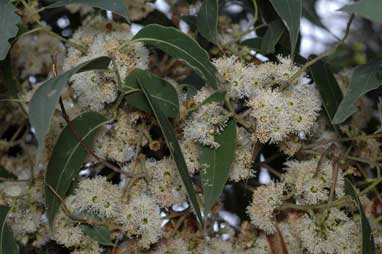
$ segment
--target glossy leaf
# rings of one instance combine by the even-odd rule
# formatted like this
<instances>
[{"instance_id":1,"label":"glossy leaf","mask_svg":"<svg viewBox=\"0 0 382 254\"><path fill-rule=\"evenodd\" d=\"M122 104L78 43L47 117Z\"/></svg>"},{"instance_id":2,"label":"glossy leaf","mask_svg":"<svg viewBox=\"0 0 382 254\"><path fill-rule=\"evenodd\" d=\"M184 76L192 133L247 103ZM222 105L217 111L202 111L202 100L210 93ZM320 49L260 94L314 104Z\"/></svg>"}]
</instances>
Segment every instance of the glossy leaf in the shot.
<instances>
[{"instance_id":1,"label":"glossy leaf","mask_svg":"<svg viewBox=\"0 0 382 254\"><path fill-rule=\"evenodd\" d=\"M1 227L0 234L0 254L17 254L19 253L17 244L12 232L10 228L6 223L6 219L9 211L10 209L9 207L1 206L0 207L0 223Z\"/></svg>"},{"instance_id":2,"label":"glossy leaf","mask_svg":"<svg viewBox=\"0 0 382 254\"><path fill-rule=\"evenodd\" d=\"M111 11L123 17L129 22L128 11L127 7L123 0L70 0L52 0L50 5L49 5L45 8L55 8L64 6L70 4L82 4L102 9Z\"/></svg>"},{"instance_id":3,"label":"glossy leaf","mask_svg":"<svg viewBox=\"0 0 382 254\"><path fill-rule=\"evenodd\" d=\"M18 178L13 174L8 171L2 166L0 166L0 181L1 183L2 179L8 179L13 180Z\"/></svg>"},{"instance_id":4,"label":"glossy leaf","mask_svg":"<svg viewBox=\"0 0 382 254\"><path fill-rule=\"evenodd\" d=\"M346 5L339 10L352 13L367 18L375 22L382 22L382 1L378 0L362 0L349 5Z\"/></svg>"},{"instance_id":5,"label":"glossy leaf","mask_svg":"<svg viewBox=\"0 0 382 254\"><path fill-rule=\"evenodd\" d=\"M197 29L203 37L207 39L209 41L215 43L217 42L217 37L218 15L219 17L218 12L219 5L218 0L210 0L206 1L203 1L197 16Z\"/></svg>"},{"instance_id":6,"label":"glossy leaf","mask_svg":"<svg viewBox=\"0 0 382 254\"><path fill-rule=\"evenodd\" d=\"M200 223L203 224L203 220L200 209L195 190L190 175L189 177L187 166L182 152L176 137L175 131L173 127L167 118L162 111L160 107L156 102L149 92L147 84L143 83L139 80L139 84L141 87L152 110L159 125L171 155L175 162L185 188L192 206Z\"/></svg>"},{"instance_id":7,"label":"glossy leaf","mask_svg":"<svg viewBox=\"0 0 382 254\"><path fill-rule=\"evenodd\" d=\"M265 54L274 53L275 51L275 47L278 42L283 34L284 30L284 26L281 20L277 20L272 22L268 25L268 28L261 42L261 53Z\"/></svg>"},{"instance_id":8,"label":"glossy leaf","mask_svg":"<svg viewBox=\"0 0 382 254\"><path fill-rule=\"evenodd\" d=\"M83 231L85 235L89 236L89 237L97 242L102 245L110 246L114 246L114 245L111 239L111 234L110 230L106 227L101 225L91 225L84 224L80 225L81 230Z\"/></svg>"},{"instance_id":9,"label":"glossy leaf","mask_svg":"<svg viewBox=\"0 0 382 254\"><path fill-rule=\"evenodd\" d=\"M207 104L213 102L223 102L225 98L226 92L224 91L216 91L216 92L212 94L208 97L202 102L202 105Z\"/></svg>"},{"instance_id":10,"label":"glossy leaf","mask_svg":"<svg viewBox=\"0 0 382 254\"><path fill-rule=\"evenodd\" d=\"M313 80L317 86L319 90L322 99L323 105L329 119L332 120L341 102L343 96L340 88L334 76L325 62L319 61L310 67L310 73Z\"/></svg>"},{"instance_id":11,"label":"glossy leaf","mask_svg":"<svg viewBox=\"0 0 382 254\"><path fill-rule=\"evenodd\" d=\"M355 202L358 208L360 214L361 220L361 227L362 231L361 233L362 237L361 252L363 254L374 254L376 253L374 240L372 232L371 227L367 218L364 210L360 201L357 191L349 179L345 178L345 190L346 194L351 196Z\"/></svg>"},{"instance_id":12,"label":"glossy leaf","mask_svg":"<svg viewBox=\"0 0 382 254\"><path fill-rule=\"evenodd\" d=\"M332 121L333 124L339 124L343 122L354 113L357 111L357 110L354 104L358 98L364 95L368 92L377 88L382 85L382 62L373 62L368 64L357 66L354 70L352 76L351 83L343 99L340 104L334 117Z\"/></svg>"},{"instance_id":13,"label":"glossy leaf","mask_svg":"<svg viewBox=\"0 0 382 254\"><path fill-rule=\"evenodd\" d=\"M175 89L170 83L163 79L147 71L139 69L134 69L127 77L123 84L123 88L127 93L133 89L140 89L138 82L138 78L145 83L148 90L153 98L157 103L161 105L161 109L164 114L168 117L172 117L173 118L177 116L179 111L179 103L177 91ZM145 96L141 91L139 91L126 95L125 98L127 103L141 110L148 112L152 112L150 105L149 105Z\"/></svg>"},{"instance_id":14,"label":"glossy leaf","mask_svg":"<svg viewBox=\"0 0 382 254\"><path fill-rule=\"evenodd\" d=\"M220 134L215 136L215 141L221 145L217 150L206 146L200 145L199 153L200 163L203 167L201 175L203 188L204 192L205 214L207 214L219 197L228 178L232 162L233 162L236 144L236 124L234 120L230 120L224 130Z\"/></svg>"},{"instance_id":15,"label":"glossy leaf","mask_svg":"<svg viewBox=\"0 0 382 254\"><path fill-rule=\"evenodd\" d=\"M291 55L294 56L296 46L300 29L300 21L302 14L302 0L269 0L272 4L278 15L282 18L286 25L288 29L290 37L291 49Z\"/></svg>"},{"instance_id":16,"label":"glossy leaf","mask_svg":"<svg viewBox=\"0 0 382 254\"><path fill-rule=\"evenodd\" d=\"M187 35L177 29L170 27L165 27L155 24L146 26L142 29L134 36L133 40L143 42L149 45L151 45L160 49L172 57L181 59L184 61L199 75L204 78L209 85L215 88L218 86L217 71L213 64L209 60L209 55L197 42Z\"/></svg>"},{"instance_id":17,"label":"glossy leaf","mask_svg":"<svg viewBox=\"0 0 382 254\"><path fill-rule=\"evenodd\" d=\"M41 150L42 149L46 133L48 132L50 120L53 113L56 108L59 98L62 92L66 86L72 75L81 72L98 69L107 69L111 60L109 57L99 57L81 64L66 72L56 77L50 79L42 84L36 91L33 96L29 105L29 114L30 122L32 126L35 130L35 135Z\"/></svg>"},{"instance_id":18,"label":"glossy leaf","mask_svg":"<svg viewBox=\"0 0 382 254\"><path fill-rule=\"evenodd\" d=\"M17 35L18 30L18 26L17 25L21 20L19 16L15 14L16 9L9 0L1 0L0 3L0 60L1 60L5 59L10 48L10 45L9 40Z\"/></svg>"},{"instance_id":19,"label":"glossy leaf","mask_svg":"<svg viewBox=\"0 0 382 254\"><path fill-rule=\"evenodd\" d=\"M47 169L45 179L46 186L45 189L45 198L47 210L47 215L50 225L52 225L55 216L60 206L61 202L57 195L62 198L66 197L72 183L77 180L79 172L85 159L87 152L81 144L69 126L66 126L62 132L53 150ZM82 114L73 120L72 121L72 125L78 135L83 143L89 146L91 145L95 135L96 130L107 122L106 118L99 114L94 112L88 112ZM55 192L55 193L50 189L52 188Z\"/></svg>"}]
</instances>

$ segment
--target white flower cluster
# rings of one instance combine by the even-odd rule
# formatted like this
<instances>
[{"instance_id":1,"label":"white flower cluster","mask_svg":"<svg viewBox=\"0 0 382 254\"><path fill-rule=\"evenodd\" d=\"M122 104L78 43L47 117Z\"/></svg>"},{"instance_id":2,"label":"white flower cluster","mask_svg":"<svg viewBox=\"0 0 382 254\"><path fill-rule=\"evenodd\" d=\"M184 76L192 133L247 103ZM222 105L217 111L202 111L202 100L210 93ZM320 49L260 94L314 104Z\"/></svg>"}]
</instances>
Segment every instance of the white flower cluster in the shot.
<instances>
[{"instance_id":1,"label":"white flower cluster","mask_svg":"<svg viewBox=\"0 0 382 254\"><path fill-rule=\"evenodd\" d=\"M67 198L65 203L72 215L77 218L81 218L90 221L96 219L98 222L119 225L127 237L137 237L139 240L139 245L143 248L148 248L152 244L158 241L162 233L160 211L160 207L156 204L157 200L147 194L143 193L132 196L126 203L122 198L122 191L116 186L107 181L105 177L96 177L92 179L87 179L80 182L78 188L75 189L75 193ZM53 231L54 237L57 242L69 247L75 247L78 251L98 248L98 244L84 234L79 225L76 221L69 217L61 210L56 217L54 222Z\"/></svg>"},{"instance_id":2,"label":"white flower cluster","mask_svg":"<svg viewBox=\"0 0 382 254\"><path fill-rule=\"evenodd\" d=\"M246 209L251 219L251 221L255 226L269 234L275 233L274 218L274 210L282 204L282 201L284 189L284 184L280 183L271 183L271 184L258 187L253 193L253 197L252 204Z\"/></svg>"},{"instance_id":3,"label":"white flower cluster","mask_svg":"<svg viewBox=\"0 0 382 254\"><path fill-rule=\"evenodd\" d=\"M263 143L269 142L273 143L277 143L292 135L297 135L301 132L306 134L309 133L317 117L321 107L321 104L318 92L314 85L308 83L309 80L304 76L299 78L295 81L289 83L289 78L298 71L298 67L293 64L290 58L279 57L280 63L267 62L259 65L244 65L238 58L231 56L232 57L222 58L215 60L215 64L223 80L224 85L229 92L232 98L245 99L248 101L247 106L250 107L250 115L255 120L257 129L256 134L259 141Z\"/></svg>"},{"instance_id":4,"label":"white flower cluster","mask_svg":"<svg viewBox=\"0 0 382 254\"><path fill-rule=\"evenodd\" d=\"M305 161L289 161L286 163L287 171L283 176L283 181L288 185L294 189L294 196L299 203L306 204L317 204L324 201L327 201L329 197L329 191L332 184L333 175L332 177L333 168L332 164L326 160L320 162L316 159ZM335 197L342 197L344 194L344 178L342 172L338 171L335 193Z\"/></svg>"},{"instance_id":5,"label":"white flower cluster","mask_svg":"<svg viewBox=\"0 0 382 254\"><path fill-rule=\"evenodd\" d=\"M68 49L68 54L64 62L64 70L68 70L81 63L102 56L109 56L114 59L119 71L122 80L124 80L129 72L135 68L147 69L148 63L148 50L140 43L131 42L132 34L129 26L125 24L111 23L100 17L95 17L88 21L74 33L73 40L79 42L87 47L87 54L83 56L81 51L73 47ZM101 111L106 104L114 102L118 95L117 80L113 71L91 71L89 72L76 74L72 78L74 93L80 105L85 108L89 107L92 110Z\"/></svg>"}]
</instances>

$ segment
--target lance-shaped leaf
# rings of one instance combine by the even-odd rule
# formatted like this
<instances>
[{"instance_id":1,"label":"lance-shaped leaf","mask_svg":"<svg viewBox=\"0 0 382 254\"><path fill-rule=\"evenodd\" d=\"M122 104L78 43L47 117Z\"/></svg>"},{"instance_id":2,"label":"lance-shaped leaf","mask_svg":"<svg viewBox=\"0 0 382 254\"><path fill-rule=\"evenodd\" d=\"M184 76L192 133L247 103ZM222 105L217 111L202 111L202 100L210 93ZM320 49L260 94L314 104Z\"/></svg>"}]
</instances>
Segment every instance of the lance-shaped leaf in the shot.
<instances>
[{"instance_id":1,"label":"lance-shaped leaf","mask_svg":"<svg viewBox=\"0 0 382 254\"><path fill-rule=\"evenodd\" d=\"M10 46L9 40L14 37L15 37L18 31L18 27L17 25L21 20L19 16L15 14L16 9L11 3L11 1L7 0L1 0L0 3L0 60L1 60L5 59L9 50Z\"/></svg>"},{"instance_id":2,"label":"lance-shaped leaf","mask_svg":"<svg viewBox=\"0 0 382 254\"><path fill-rule=\"evenodd\" d=\"M337 81L327 65L323 61L319 61L313 65L309 68L311 76L318 88L322 99L323 105L329 119L332 120L341 102L343 96Z\"/></svg>"},{"instance_id":3,"label":"lance-shaped leaf","mask_svg":"<svg viewBox=\"0 0 382 254\"><path fill-rule=\"evenodd\" d=\"M2 166L0 166L0 182L7 179L12 180L14 180L18 178L13 174L8 171Z\"/></svg>"},{"instance_id":4,"label":"lance-shaped leaf","mask_svg":"<svg viewBox=\"0 0 382 254\"><path fill-rule=\"evenodd\" d=\"M147 85L138 80L140 86L145 95L148 102L152 110L159 125L171 155L175 162L185 188L192 206L200 223L203 224L203 218L201 214L200 207L197 198L195 190L190 176L189 177L187 166L182 152L176 137L175 131L173 127L167 118L163 113L160 107L153 98L150 94Z\"/></svg>"},{"instance_id":5,"label":"lance-shaped leaf","mask_svg":"<svg viewBox=\"0 0 382 254\"><path fill-rule=\"evenodd\" d=\"M143 42L158 48L174 58L178 58L184 61L199 75L205 79L208 84L214 88L216 88L218 84L217 75L217 71L214 65L209 60L209 55L197 42L187 35L174 28L151 24L142 29L134 36L133 40Z\"/></svg>"},{"instance_id":6,"label":"lance-shaped leaf","mask_svg":"<svg viewBox=\"0 0 382 254\"><path fill-rule=\"evenodd\" d=\"M300 21L302 14L302 0L270 0L273 6L277 13L284 21L288 29L290 37L291 49L291 55L294 56L295 50L297 43L300 27Z\"/></svg>"},{"instance_id":7,"label":"lance-shaped leaf","mask_svg":"<svg viewBox=\"0 0 382 254\"><path fill-rule=\"evenodd\" d=\"M70 0L50 0L51 4L45 7L48 8L55 8L64 6L70 4L82 4L102 9L111 11L123 17L129 22L128 11L127 7L123 0Z\"/></svg>"},{"instance_id":8,"label":"lance-shaped leaf","mask_svg":"<svg viewBox=\"0 0 382 254\"><path fill-rule=\"evenodd\" d=\"M206 146L200 145L199 153L200 163L202 166L202 171L201 173L204 195L205 206L204 209L206 216L219 197L228 178L232 162L234 158L236 143L236 124L234 120L230 120L224 130L219 134L215 136L215 141L220 144L220 148L214 149Z\"/></svg>"},{"instance_id":9,"label":"lance-shaped leaf","mask_svg":"<svg viewBox=\"0 0 382 254\"><path fill-rule=\"evenodd\" d=\"M361 1L348 5L346 5L339 10L344 11L351 13L355 13L355 14L371 20L375 22L382 22L382 1L378 0L361 0Z\"/></svg>"},{"instance_id":10,"label":"lance-shaped leaf","mask_svg":"<svg viewBox=\"0 0 382 254\"><path fill-rule=\"evenodd\" d=\"M371 227L367 218L364 210L360 201L357 191L349 179L345 178L345 192L346 194L351 196L355 202L358 208L360 214L361 220L361 230L362 240L361 249L362 249L361 253L364 254L374 254L376 253L374 240L372 233Z\"/></svg>"},{"instance_id":11,"label":"lance-shaped leaf","mask_svg":"<svg viewBox=\"0 0 382 254\"><path fill-rule=\"evenodd\" d=\"M265 54L274 53L275 51L275 47L278 42L281 38L282 35L284 31L284 26L281 20L277 20L272 22L268 25L268 28L261 42L261 52Z\"/></svg>"},{"instance_id":12,"label":"lance-shaped leaf","mask_svg":"<svg viewBox=\"0 0 382 254\"><path fill-rule=\"evenodd\" d=\"M138 78L145 84L151 95L156 102L161 105L161 109L164 114L168 117L172 117L173 118L177 116L179 111L179 103L177 91L175 89L170 83L163 79L147 71L139 69L134 69L127 77L123 84L123 88L126 92L139 90L136 92L134 92L125 96L126 102L131 105L141 110L148 112L152 112L150 105L149 105L145 96L141 90L138 82Z\"/></svg>"},{"instance_id":13,"label":"lance-shaped leaf","mask_svg":"<svg viewBox=\"0 0 382 254\"><path fill-rule=\"evenodd\" d=\"M9 211L10 209L9 207L1 206L0 207L0 227L1 225L0 234L0 254L17 254L19 253L17 244L12 232L10 228L6 223L6 219Z\"/></svg>"},{"instance_id":14,"label":"lance-shaped leaf","mask_svg":"<svg viewBox=\"0 0 382 254\"><path fill-rule=\"evenodd\" d=\"M72 76L77 73L91 70L102 69L107 69L110 63L111 59L108 57L101 57L85 62L62 74L56 77L50 79L42 84L36 91L33 96L29 105L29 116L30 122L32 126L35 130L35 135L37 139L41 152L44 142L45 136L48 131L51 117L55 109L58 102L60 96L65 87Z\"/></svg>"},{"instance_id":15,"label":"lance-shaped leaf","mask_svg":"<svg viewBox=\"0 0 382 254\"><path fill-rule=\"evenodd\" d=\"M343 122L354 113L357 111L356 107L354 104L358 98L364 95L368 92L377 88L382 85L382 62L373 62L368 64L357 66L353 72L352 76L351 83L343 99L338 108L332 121L333 124L339 124Z\"/></svg>"},{"instance_id":16,"label":"lance-shaped leaf","mask_svg":"<svg viewBox=\"0 0 382 254\"><path fill-rule=\"evenodd\" d=\"M206 1L203 1L202 6L201 6L197 16L197 29L203 37L207 39L209 41L215 43L217 42L217 37L218 15L218 9L219 7L218 0L210 0Z\"/></svg>"},{"instance_id":17,"label":"lance-shaped leaf","mask_svg":"<svg viewBox=\"0 0 382 254\"><path fill-rule=\"evenodd\" d=\"M226 92L227 91L217 91L215 92L205 99L201 104L203 105L213 102L223 102L225 98Z\"/></svg>"},{"instance_id":18,"label":"lance-shaped leaf","mask_svg":"<svg viewBox=\"0 0 382 254\"><path fill-rule=\"evenodd\" d=\"M47 169L45 179L46 186L45 189L45 198L47 210L47 215L50 225L52 225L55 216L60 206L61 202L59 197L64 198L66 197L73 182L78 179L79 172L86 157L87 153L82 144L89 146L92 144L95 135L95 131L101 126L105 124L108 120L103 116L94 112L88 112L80 115L71 122L71 126L66 126L62 132L53 150ZM81 138L81 142L79 142L78 138Z\"/></svg>"},{"instance_id":19,"label":"lance-shaped leaf","mask_svg":"<svg viewBox=\"0 0 382 254\"><path fill-rule=\"evenodd\" d=\"M324 29L327 30L327 29L323 23L322 23L321 19L317 13L316 9L316 5L317 1L315 0L303 0L302 15L304 17L310 21L311 23Z\"/></svg>"},{"instance_id":20,"label":"lance-shaped leaf","mask_svg":"<svg viewBox=\"0 0 382 254\"><path fill-rule=\"evenodd\" d=\"M84 233L86 235L100 244L108 246L114 246L114 245L111 239L111 234L110 230L106 227L101 225L91 225L83 224L79 226Z\"/></svg>"}]
</instances>

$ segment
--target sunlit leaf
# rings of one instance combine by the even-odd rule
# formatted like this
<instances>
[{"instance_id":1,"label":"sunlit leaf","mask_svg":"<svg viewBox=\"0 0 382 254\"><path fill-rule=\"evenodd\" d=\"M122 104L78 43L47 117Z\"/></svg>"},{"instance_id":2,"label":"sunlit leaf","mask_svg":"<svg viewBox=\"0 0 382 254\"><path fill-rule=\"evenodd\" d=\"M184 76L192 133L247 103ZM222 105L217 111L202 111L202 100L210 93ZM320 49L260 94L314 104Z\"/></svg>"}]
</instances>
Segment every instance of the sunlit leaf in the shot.
<instances>
[{"instance_id":1,"label":"sunlit leaf","mask_svg":"<svg viewBox=\"0 0 382 254\"><path fill-rule=\"evenodd\" d=\"M162 111L160 107L153 98L150 94L147 84L143 83L139 79L139 83L155 116L160 127L171 155L175 162L179 173L188 195L189 199L198 219L201 224L203 224L203 220L200 209L195 190L190 175L189 177L187 166L182 152L176 137L175 131L173 127L167 118Z\"/></svg>"},{"instance_id":2,"label":"sunlit leaf","mask_svg":"<svg viewBox=\"0 0 382 254\"><path fill-rule=\"evenodd\" d=\"M5 0L1 0L0 3L0 60L1 60L5 59L9 50L10 46L9 40L17 35L18 30L18 26L17 25L21 20L19 16L15 14L16 9L11 3L11 1Z\"/></svg>"},{"instance_id":3,"label":"sunlit leaf","mask_svg":"<svg viewBox=\"0 0 382 254\"><path fill-rule=\"evenodd\" d=\"M108 57L99 57L86 62L81 64L66 72L56 77L50 79L42 84L36 91L33 96L29 105L29 116L30 122L32 126L35 130L35 135L41 150L44 142L45 136L48 131L51 117L56 108L60 96L71 77L75 74L81 72L98 69L107 69L110 63L111 59Z\"/></svg>"},{"instance_id":4,"label":"sunlit leaf","mask_svg":"<svg viewBox=\"0 0 382 254\"><path fill-rule=\"evenodd\" d=\"M151 45L160 49L172 57L181 59L187 63L199 75L204 78L209 85L215 88L218 86L217 73L216 69L213 64L209 60L209 55L197 42L187 35L177 29L169 27L165 27L155 24L151 24L142 29L134 36L133 40L143 42L149 45Z\"/></svg>"},{"instance_id":5,"label":"sunlit leaf","mask_svg":"<svg viewBox=\"0 0 382 254\"><path fill-rule=\"evenodd\" d=\"M17 244L12 232L10 228L6 223L7 219L6 220L9 211L10 209L9 207L1 206L0 207L0 224L1 228L0 233L0 254L17 254L19 253Z\"/></svg>"},{"instance_id":6,"label":"sunlit leaf","mask_svg":"<svg viewBox=\"0 0 382 254\"><path fill-rule=\"evenodd\" d=\"M59 197L65 198L67 195L72 183L78 179L79 172L86 157L87 152L81 144L74 133L74 129L77 135L81 138L81 142L89 146L91 145L95 135L96 130L107 122L107 119L103 116L94 112L88 112L80 115L71 122L73 129L69 126L66 126L62 132L53 150L47 169L45 179L46 186L45 189L45 198L47 210L47 215L50 225L52 225L55 216L61 204Z\"/></svg>"},{"instance_id":7,"label":"sunlit leaf","mask_svg":"<svg viewBox=\"0 0 382 254\"><path fill-rule=\"evenodd\" d=\"M338 108L332 121L333 124L339 124L343 122L354 113L358 110L354 104L358 98L364 95L368 92L378 88L382 85L382 62L373 62L368 64L358 66L354 69L351 80L351 83L341 103Z\"/></svg>"},{"instance_id":8,"label":"sunlit leaf","mask_svg":"<svg viewBox=\"0 0 382 254\"><path fill-rule=\"evenodd\" d=\"M220 195L228 178L232 162L233 162L236 142L236 124L234 120L230 120L224 130L219 134L215 136L215 141L220 144L220 147L216 149L201 145L199 147L199 153L200 163L202 166L202 173L201 173L204 195L204 210L206 215L216 202Z\"/></svg>"}]
</instances>

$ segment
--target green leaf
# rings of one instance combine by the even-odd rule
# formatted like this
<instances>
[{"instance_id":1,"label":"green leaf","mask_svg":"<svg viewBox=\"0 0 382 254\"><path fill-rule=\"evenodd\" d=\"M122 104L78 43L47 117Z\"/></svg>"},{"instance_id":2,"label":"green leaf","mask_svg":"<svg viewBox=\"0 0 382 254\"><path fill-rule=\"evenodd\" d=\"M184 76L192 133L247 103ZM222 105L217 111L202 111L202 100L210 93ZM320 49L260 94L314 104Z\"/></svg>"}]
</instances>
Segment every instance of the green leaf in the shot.
<instances>
[{"instance_id":1,"label":"green leaf","mask_svg":"<svg viewBox=\"0 0 382 254\"><path fill-rule=\"evenodd\" d=\"M338 108L332 121L333 124L339 124L343 122L354 113L357 111L357 110L354 104L356 100L360 97L364 95L368 92L377 88L382 85L382 62L373 62L368 64L357 66L353 71L351 83L347 91L347 92Z\"/></svg>"},{"instance_id":2,"label":"green leaf","mask_svg":"<svg viewBox=\"0 0 382 254\"><path fill-rule=\"evenodd\" d=\"M179 111L179 104L178 95L176 90L170 83L151 73L147 71L139 69L134 69L126 78L123 85L123 89L127 92L132 91L139 89L139 91L126 95L125 98L127 103L141 110L148 112L152 112L150 105L149 105L145 96L140 89L138 79L145 83L148 90L153 98L161 107L162 112L168 117L174 118L178 115Z\"/></svg>"},{"instance_id":3,"label":"green leaf","mask_svg":"<svg viewBox=\"0 0 382 254\"><path fill-rule=\"evenodd\" d=\"M204 100L201 104L203 105L213 102L220 102L224 101L226 93L226 91L217 91L215 92Z\"/></svg>"},{"instance_id":4,"label":"green leaf","mask_svg":"<svg viewBox=\"0 0 382 254\"><path fill-rule=\"evenodd\" d=\"M2 166L0 166L0 182L2 181L1 179L17 179L17 176L16 176L8 171Z\"/></svg>"},{"instance_id":5,"label":"green leaf","mask_svg":"<svg viewBox=\"0 0 382 254\"><path fill-rule=\"evenodd\" d=\"M169 27L165 27L155 24L146 26L142 29L134 36L133 40L142 42L151 45L160 49L172 57L181 59L187 63L196 73L205 79L208 84L214 88L218 87L217 71L214 65L209 60L209 55L197 42L187 35L177 29Z\"/></svg>"},{"instance_id":6,"label":"green leaf","mask_svg":"<svg viewBox=\"0 0 382 254\"><path fill-rule=\"evenodd\" d=\"M6 224L6 220L8 213L10 209L9 207L1 206L0 207L0 223L1 227L0 236L0 254L17 254L19 253L17 244L12 232L8 225Z\"/></svg>"},{"instance_id":7,"label":"green leaf","mask_svg":"<svg viewBox=\"0 0 382 254\"><path fill-rule=\"evenodd\" d=\"M312 78L319 90L323 103L324 108L331 122L341 102L343 96L340 88L334 76L330 70L327 64L326 65L323 61L319 61L313 65L309 68Z\"/></svg>"},{"instance_id":8,"label":"green leaf","mask_svg":"<svg viewBox=\"0 0 382 254\"><path fill-rule=\"evenodd\" d=\"M217 150L206 146L200 145L199 153L200 163L202 166L203 170L201 174L204 193L205 208L204 209L206 216L219 197L229 176L231 165L234 159L234 155L236 144L236 124L234 120L230 120L224 130L220 134L215 136L215 140L221 145Z\"/></svg>"},{"instance_id":9,"label":"green leaf","mask_svg":"<svg viewBox=\"0 0 382 254\"><path fill-rule=\"evenodd\" d=\"M5 59L10 48L10 46L9 39L10 39L16 36L18 31L18 27L17 25L21 20L19 16L15 14L16 9L11 3L11 1L5 0L1 0L0 3L0 56L0 60L1 60Z\"/></svg>"},{"instance_id":10,"label":"green leaf","mask_svg":"<svg viewBox=\"0 0 382 254\"><path fill-rule=\"evenodd\" d=\"M289 32L290 37L291 49L291 55L294 56L295 50L297 43L300 27L300 21L302 14L302 0L270 0L273 6L277 13L285 22Z\"/></svg>"},{"instance_id":11,"label":"green leaf","mask_svg":"<svg viewBox=\"0 0 382 254\"><path fill-rule=\"evenodd\" d=\"M356 189L353 185L349 179L345 178L345 192L346 194L351 196L355 202L358 208L360 215L361 219L362 241L361 249L362 249L361 253L364 254L374 254L376 253L374 240L372 232L371 227L365 213L361 203Z\"/></svg>"},{"instance_id":12,"label":"green leaf","mask_svg":"<svg viewBox=\"0 0 382 254\"><path fill-rule=\"evenodd\" d=\"M197 29L203 37L207 39L209 41L215 43L217 42L217 37L218 15L218 9L219 7L218 0L206 0L208 1L203 1L202 6L201 6L197 16Z\"/></svg>"},{"instance_id":13,"label":"green leaf","mask_svg":"<svg viewBox=\"0 0 382 254\"><path fill-rule=\"evenodd\" d=\"M241 41L241 45L246 46L256 51L261 52L261 50L262 42L263 38L258 37L256 38L248 39L242 42Z\"/></svg>"},{"instance_id":14,"label":"green leaf","mask_svg":"<svg viewBox=\"0 0 382 254\"><path fill-rule=\"evenodd\" d=\"M19 84L17 79L16 79L12 69L10 55L3 60L4 61L0 61L0 72L2 75L2 80L3 80L2 84L6 90L4 94L8 97L16 99L18 98L18 88Z\"/></svg>"},{"instance_id":15,"label":"green leaf","mask_svg":"<svg viewBox=\"0 0 382 254\"><path fill-rule=\"evenodd\" d=\"M64 6L70 4L82 4L106 10L109 10L123 17L128 21L129 21L128 12L127 7L123 0L71 0L57 0L53 1L49 1L53 3L45 7L48 8L55 8Z\"/></svg>"},{"instance_id":16,"label":"green leaf","mask_svg":"<svg viewBox=\"0 0 382 254\"><path fill-rule=\"evenodd\" d=\"M382 1L378 0L363 0L359 2L358 2L348 5L346 5L339 10L351 13L355 13L355 14L371 20L375 22L382 22Z\"/></svg>"},{"instance_id":17,"label":"green leaf","mask_svg":"<svg viewBox=\"0 0 382 254\"><path fill-rule=\"evenodd\" d=\"M265 54L274 53L275 51L275 47L278 42L283 34L284 30L284 26L281 20L275 20L268 25L268 28L261 42L261 49L260 51Z\"/></svg>"},{"instance_id":18,"label":"green leaf","mask_svg":"<svg viewBox=\"0 0 382 254\"><path fill-rule=\"evenodd\" d=\"M321 22L321 19L317 13L316 8L316 6L317 0L303 0L302 12L302 16L309 20L311 23L317 26L326 30L327 30L326 26Z\"/></svg>"},{"instance_id":19,"label":"green leaf","mask_svg":"<svg viewBox=\"0 0 382 254\"><path fill-rule=\"evenodd\" d=\"M110 230L106 227L101 225L93 225L81 224L80 227L83 233L100 244L103 245L110 246L114 246L114 245L111 239L111 234Z\"/></svg>"},{"instance_id":20,"label":"green leaf","mask_svg":"<svg viewBox=\"0 0 382 254\"><path fill-rule=\"evenodd\" d=\"M45 190L45 198L47 210L47 216L51 227L54 219L54 218L61 204L57 195L63 199L66 197L72 183L77 180L79 172L86 157L87 152L80 143L70 127L71 126L66 126L62 132L54 148L46 171L45 180L46 185ZM88 146L92 145L96 130L107 122L106 118L99 114L94 112L85 112L73 120L72 120L71 124L77 134L81 139L82 143ZM52 188L55 192L55 193L50 189Z\"/></svg>"},{"instance_id":21,"label":"green leaf","mask_svg":"<svg viewBox=\"0 0 382 254\"><path fill-rule=\"evenodd\" d=\"M66 72L56 77L50 79L42 84L36 91L33 96L29 105L29 116L31 124L35 130L35 135L37 139L41 152L46 134L48 132L50 120L58 102L60 96L62 92L66 86L72 75L81 72L98 69L107 69L110 63L111 59L108 57L99 57L86 62L81 64Z\"/></svg>"},{"instance_id":22,"label":"green leaf","mask_svg":"<svg viewBox=\"0 0 382 254\"><path fill-rule=\"evenodd\" d=\"M175 131L173 127L169 121L163 113L160 107L149 93L147 84L143 83L139 80L139 84L146 97L147 100L150 105L155 116L161 129L163 135L165 139L166 143L175 162L179 173L188 195L189 199L199 221L203 226L203 218L201 214L200 207L197 198L196 194L191 178L188 173L187 165L176 137Z\"/></svg>"}]
</instances>

